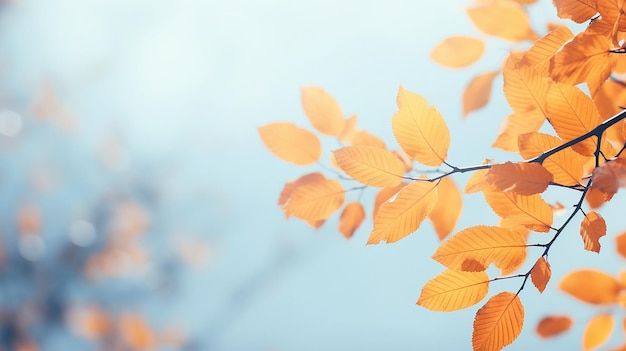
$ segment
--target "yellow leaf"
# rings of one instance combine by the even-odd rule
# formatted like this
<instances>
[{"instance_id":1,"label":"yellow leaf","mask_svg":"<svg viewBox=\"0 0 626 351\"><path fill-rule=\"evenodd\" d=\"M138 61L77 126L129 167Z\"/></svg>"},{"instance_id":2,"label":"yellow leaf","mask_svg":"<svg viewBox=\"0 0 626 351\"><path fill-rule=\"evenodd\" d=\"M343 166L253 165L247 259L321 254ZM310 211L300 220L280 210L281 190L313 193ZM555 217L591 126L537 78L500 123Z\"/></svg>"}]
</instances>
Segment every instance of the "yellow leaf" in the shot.
<instances>
[{"instance_id":1,"label":"yellow leaf","mask_svg":"<svg viewBox=\"0 0 626 351\"><path fill-rule=\"evenodd\" d=\"M541 256L537 261L533 267L531 271L531 279L536 288L542 293L547 285L551 277L551 271L550 264L546 261L545 257Z\"/></svg>"},{"instance_id":2,"label":"yellow leaf","mask_svg":"<svg viewBox=\"0 0 626 351\"><path fill-rule=\"evenodd\" d=\"M596 15L597 11L596 4L596 0L553 0L553 3L557 10L558 17L566 19L571 19L577 23L581 23L586 21L590 19Z\"/></svg>"},{"instance_id":3,"label":"yellow leaf","mask_svg":"<svg viewBox=\"0 0 626 351\"><path fill-rule=\"evenodd\" d=\"M548 157L542 164L554 177L555 183L567 186L573 186L578 184L582 181L584 165L584 159L581 155L570 148L567 148ZM518 141L520 154L525 159L533 158L564 143L564 141L554 136L541 133L527 133L519 136Z\"/></svg>"},{"instance_id":4,"label":"yellow leaf","mask_svg":"<svg viewBox=\"0 0 626 351\"><path fill-rule=\"evenodd\" d=\"M520 59L515 55L509 55L504 67L503 72L504 85L503 90L508 103L516 114L523 115L525 119L532 121L533 128L539 121L543 122L547 113L545 107L546 95L550 88L552 81L530 66L526 65L520 64ZM528 130L525 132L537 131L538 129L532 130Z\"/></svg>"},{"instance_id":5,"label":"yellow leaf","mask_svg":"<svg viewBox=\"0 0 626 351\"><path fill-rule=\"evenodd\" d=\"M521 61L521 64L530 66L543 75L544 71L547 74L551 57L567 42L575 36L567 26L559 26L535 42L531 48L525 53Z\"/></svg>"},{"instance_id":6,"label":"yellow leaf","mask_svg":"<svg viewBox=\"0 0 626 351\"><path fill-rule=\"evenodd\" d=\"M367 146L377 147L379 148L386 149L386 145L383 140L368 132L363 130L355 132L354 136L351 143L352 145Z\"/></svg>"},{"instance_id":7,"label":"yellow leaf","mask_svg":"<svg viewBox=\"0 0 626 351\"><path fill-rule=\"evenodd\" d=\"M485 45L482 40L464 36L451 36L439 43L433 50L430 55L431 59L435 62L445 67L452 68L461 68L466 67L477 61L482 55L485 49Z\"/></svg>"},{"instance_id":8,"label":"yellow leaf","mask_svg":"<svg viewBox=\"0 0 626 351\"><path fill-rule=\"evenodd\" d=\"M286 183L280 195L278 203L279 206L283 206L287 201L291 195L293 191L298 187L305 184L312 183L324 180L325 178L323 174L318 172L307 174L293 181Z\"/></svg>"},{"instance_id":9,"label":"yellow leaf","mask_svg":"<svg viewBox=\"0 0 626 351\"><path fill-rule=\"evenodd\" d=\"M478 171L474 172L466 184L463 192L466 194L474 193L490 187L490 185L487 180L486 176L489 169L478 170Z\"/></svg>"},{"instance_id":10,"label":"yellow leaf","mask_svg":"<svg viewBox=\"0 0 626 351\"><path fill-rule=\"evenodd\" d=\"M372 217L375 218L377 214L379 207L397 194L402 188L409 184L404 182L399 185L391 187L387 187L380 190L377 194L375 198L374 206L372 214Z\"/></svg>"},{"instance_id":11,"label":"yellow leaf","mask_svg":"<svg viewBox=\"0 0 626 351\"><path fill-rule=\"evenodd\" d=\"M508 1L494 1L490 3L480 6L467 9L467 12L475 27L486 34L496 36L503 39L512 41L533 40L537 39L538 35L532 30L528 15L522 6L514 2Z\"/></svg>"},{"instance_id":12,"label":"yellow leaf","mask_svg":"<svg viewBox=\"0 0 626 351\"><path fill-rule=\"evenodd\" d=\"M440 240L443 240L455 227L460 216L462 208L462 198L458 188L454 182L450 177L444 177L439 183L437 187L438 191L438 198L437 203L430 213L428 214L428 218L431 222Z\"/></svg>"},{"instance_id":13,"label":"yellow leaf","mask_svg":"<svg viewBox=\"0 0 626 351\"><path fill-rule=\"evenodd\" d=\"M402 148L406 153L417 161L425 165L432 166L439 166L446 160L448 150L450 143L450 136L448 128L443 118L437 109L433 106L428 106L426 100L421 96L406 90L400 85L397 97L397 102L399 110L395 113L392 119L392 128L397 141Z\"/></svg>"},{"instance_id":14,"label":"yellow leaf","mask_svg":"<svg viewBox=\"0 0 626 351\"><path fill-rule=\"evenodd\" d=\"M527 196L511 193L504 193L492 189L484 188L483 193L490 207L502 218L530 229L539 232L548 232L553 222L553 212L549 205L538 194Z\"/></svg>"},{"instance_id":15,"label":"yellow leaf","mask_svg":"<svg viewBox=\"0 0 626 351\"><path fill-rule=\"evenodd\" d=\"M522 329L524 320L524 309L519 297L515 294L508 292L502 292L490 298L486 304L478 311L474 322L472 339L473 351L497 351L510 344L518 337Z\"/></svg>"},{"instance_id":16,"label":"yellow leaf","mask_svg":"<svg viewBox=\"0 0 626 351\"><path fill-rule=\"evenodd\" d=\"M526 258L526 240L522 234L501 227L485 226L480 225L464 229L440 245L432 257L435 260L450 269L466 271L484 271L492 263L500 269L505 270L519 265Z\"/></svg>"},{"instance_id":17,"label":"yellow leaf","mask_svg":"<svg viewBox=\"0 0 626 351\"><path fill-rule=\"evenodd\" d=\"M417 304L431 310L444 312L453 311L469 307L477 303L485 297L488 292L489 284L489 276L484 272L464 272L452 270L446 270L425 284L418 299Z\"/></svg>"},{"instance_id":18,"label":"yellow leaf","mask_svg":"<svg viewBox=\"0 0 626 351\"><path fill-rule=\"evenodd\" d=\"M283 207L283 210L287 218L292 215L296 217L307 221L314 222L328 218L333 213L340 208L344 201L345 192L340 182L336 180L326 179L322 179L317 181L311 182L298 187L292 191L291 195Z\"/></svg>"},{"instance_id":19,"label":"yellow leaf","mask_svg":"<svg viewBox=\"0 0 626 351\"><path fill-rule=\"evenodd\" d=\"M378 187L382 187L395 186L401 183L404 175L404 164L391 152L381 148L366 146L348 146L332 152L337 164L346 174L363 184Z\"/></svg>"},{"instance_id":20,"label":"yellow leaf","mask_svg":"<svg viewBox=\"0 0 626 351\"><path fill-rule=\"evenodd\" d=\"M594 102L583 92L578 88L569 84L555 83L551 87L548 93L546 106L548 119L550 123L560 137L566 141L571 140L593 129L601 122L600 115ZM586 139L572 147L575 151L587 156L593 156L596 149L597 138L592 137Z\"/></svg>"},{"instance_id":21,"label":"yellow leaf","mask_svg":"<svg viewBox=\"0 0 626 351\"><path fill-rule=\"evenodd\" d=\"M591 251L599 253L601 244L600 246L599 240L601 237L606 235L607 227L604 219L597 213L597 212L593 211L586 214L581 224L580 233L583 239L584 245L585 250Z\"/></svg>"},{"instance_id":22,"label":"yellow leaf","mask_svg":"<svg viewBox=\"0 0 626 351\"><path fill-rule=\"evenodd\" d=\"M552 174L541 165L537 163L517 163L507 162L503 164L494 164L488 172L486 177L489 183L498 191L516 193L522 195L530 195L544 192L553 180Z\"/></svg>"},{"instance_id":23,"label":"yellow leaf","mask_svg":"<svg viewBox=\"0 0 626 351\"><path fill-rule=\"evenodd\" d=\"M327 92L320 87L312 86L306 86L301 89L301 97L303 110L314 128L325 135L336 136L341 136L346 122L340 107L334 98Z\"/></svg>"},{"instance_id":24,"label":"yellow leaf","mask_svg":"<svg viewBox=\"0 0 626 351\"><path fill-rule=\"evenodd\" d=\"M342 212L340 217L339 230L343 235L346 239L350 239L361 224L365 217L365 211L362 205L358 202L352 202L347 204Z\"/></svg>"},{"instance_id":25,"label":"yellow leaf","mask_svg":"<svg viewBox=\"0 0 626 351\"><path fill-rule=\"evenodd\" d=\"M346 119L345 119L343 131L341 133L338 137L341 143L351 143L354 137L357 132L356 130L356 126L358 119L357 115L353 115Z\"/></svg>"},{"instance_id":26,"label":"yellow leaf","mask_svg":"<svg viewBox=\"0 0 626 351\"><path fill-rule=\"evenodd\" d=\"M553 337L558 335L570 329L572 325L572 319L568 316L549 316L541 319L537 326L536 332L540 337L545 338Z\"/></svg>"},{"instance_id":27,"label":"yellow leaf","mask_svg":"<svg viewBox=\"0 0 626 351\"><path fill-rule=\"evenodd\" d=\"M550 62L550 72L551 76L555 81L574 85L585 82L596 87L600 87L604 81L608 78L616 63L615 55L609 52L613 47L611 40L605 36L600 34L593 34L582 32L576 36L573 40L568 43L557 53L552 58ZM596 91L591 91L592 96Z\"/></svg>"},{"instance_id":28,"label":"yellow leaf","mask_svg":"<svg viewBox=\"0 0 626 351\"><path fill-rule=\"evenodd\" d=\"M507 151L515 152L519 151L518 144L518 140L521 135L538 131L544 123L545 118L543 115L537 114L534 110L527 113L515 113L507 116L505 120L502 123L497 138L491 146L497 148Z\"/></svg>"},{"instance_id":29,"label":"yellow leaf","mask_svg":"<svg viewBox=\"0 0 626 351\"><path fill-rule=\"evenodd\" d=\"M295 124L287 122L275 122L258 128L258 131L265 146L277 157L285 161L299 165L307 165L315 162L321 157L321 144L316 135L305 129L296 126Z\"/></svg>"},{"instance_id":30,"label":"yellow leaf","mask_svg":"<svg viewBox=\"0 0 626 351\"><path fill-rule=\"evenodd\" d=\"M615 322L613 316L610 314L601 314L592 318L587 325L583 334L582 345L584 351L589 351L595 349L605 343L609 338L613 331Z\"/></svg>"},{"instance_id":31,"label":"yellow leaf","mask_svg":"<svg viewBox=\"0 0 626 351\"><path fill-rule=\"evenodd\" d=\"M592 304L612 304L617 302L619 292L621 288L620 283L613 277L601 271L588 269L586 270L578 270L570 273L563 278L559 285L560 289L578 300ZM593 289L588 288L593 286Z\"/></svg>"},{"instance_id":32,"label":"yellow leaf","mask_svg":"<svg viewBox=\"0 0 626 351\"><path fill-rule=\"evenodd\" d=\"M499 75L500 71L489 71L474 77L466 87L463 94L463 116L467 117L468 114L485 106L489 101L490 96L494 79Z\"/></svg>"},{"instance_id":33,"label":"yellow leaf","mask_svg":"<svg viewBox=\"0 0 626 351\"><path fill-rule=\"evenodd\" d=\"M402 188L394 199L391 199L381 205L374 219L374 227L366 244L377 244L383 240L389 243L397 241L417 230L427 215L434 207L437 201L437 191L436 184L425 181L416 181Z\"/></svg>"}]
</instances>

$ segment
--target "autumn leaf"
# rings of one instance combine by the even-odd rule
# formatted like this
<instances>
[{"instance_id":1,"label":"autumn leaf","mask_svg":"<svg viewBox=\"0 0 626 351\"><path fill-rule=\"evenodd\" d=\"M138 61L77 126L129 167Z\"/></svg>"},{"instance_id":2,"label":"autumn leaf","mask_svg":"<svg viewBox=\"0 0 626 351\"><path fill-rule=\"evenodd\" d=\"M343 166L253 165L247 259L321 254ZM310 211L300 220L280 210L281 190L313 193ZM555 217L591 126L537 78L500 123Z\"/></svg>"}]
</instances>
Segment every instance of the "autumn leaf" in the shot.
<instances>
[{"instance_id":1,"label":"autumn leaf","mask_svg":"<svg viewBox=\"0 0 626 351\"><path fill-rule=\"evenodd\" d=\"M584 164L582 156L574 151L570 148L565 149L552 155L543 161L542 165L554 176L554 182L561 185L570 186L578 185L582 181ZM531 159L564 143L564 141L554 136L542 133L527 133L519 136L518 140L520 155L525 159Z\"/></svg>"},{"instance_id":2,"label":"autumn leaf","mask_svg":"<svg viewBox=\"0 0 626 351\"><path fill-rule=\"evenodd\" d=\"M438 190L438 199L436 205L428 215L428 218L431 222L440 240L443 240L446 236L450 234L456 225L461 213L462 207L462 198L458 188L454 182L450 177L446 177L441 179L437 188Z\"/></svg>"},{"instance_id":3,"label":"autumn leaf","mask_svg":"<svg viewBox=\"0 0 626 351\"><path fill-rule=\"evenodd\" d=\"M347 204L341 214L340 219L339 226L339 230L343 235L346 239L350 239L361 224L365 217L365 211L362 205L358 202L352 202Z\"/></svg>"},{"instance_id":4,"label":"autumn leaf","mask_svg":"<svg viewBox=\"0 0 626 351\"><path fill-rule=\"evenodd\" d=\"M323 174L318 172L307 174L293 181L286 183L279 197L278 205L283 206L288 200L294 190L300 186L311 183L313 183L324 180L325 178Z\"/></svg>"},{"instance_id":5,"label":"autumn leaf","mask_svg":"<svg viewBox=\"0 0 626 351\"><path fill-rule=\"evenodd\" d=\"M524 55L519 64L530 66L537 72L543 76L544 72L548 74L550 60L555 53L567 42L575 36L567 26L560 26L545 35L545 36L537 40L529 50Z\"/></svg>"},{"instance_id":6,"label":"autumn leaf","mask_svg":"<svg viewBox=\"0 0 626 351\"><path fill-rule=\"evenodd\" d=\"M544 123L545 118L543 115L539 115L534 111L530 111L526 113L516 113L508 115L502 123L499 130L496 140L493 142L492 147L501 149L506 151L515 152L519 152L518 140L521 135L538 131Z\"/></svg>"},{"instance_id":7,"label":"autumn leaf","mask_svg":"<svg viewBox=\"0 0 626 351\"><path fill-rule=\"evenodd\" d=\"M626 259L626 231L625 231L620 234L621 235L616 236L616 247L617 251L622 257Z\"/></svg>"},{"instance_id":8,"label":"autumn leaf","mask_svg":"<svg viewBox=\"0 0 626 351\"><path fill-rule=\"evenodd\" d=\"M538 232L548 232L553 222L553 212L549 205L538 194L534 195L526 196L513 193L504 193L493 189L485 188L483 193L489 205L498 216Z\"/></svg>"},{"instance_id":9,"label":"autumn leaf","mask_svg":"<svg viewBox=\"0 0 626 351\"><path fill-rule=\"evenodd\" d=\"M473 78L464 90L462 103L463 105L463 117L467 117L468 114L485 106L489 101L492 89L493 81L500 73L500 71L489 71L478 75Z\"/></svg>"},{"instance_id":10,"label":"autumn leaf","mask_svg":"<svg viewBox=\"0 0 626 351\"><path fill-rule=\"evenodd\" d=\"M386 145L385 142L376 136L364 130L360 130L355 132L351 141L351 145L379 147L378 148L386 149Z\"/></svg>"},{"instance_id":11,"label":"autumn leaf","mask_svg":"<svg viewBox=\"0 0 626 351\"><path fill-rule=\"evenodd\" d=\"M593 86L600 87L604 81L608 78L616 63L615 55L611 54L610 51L613 47L611 40L605 36L600 34L592 34L584 32L579 34L551 58L550 65L550 75L555 81L574 85L584 82L586 82ZM591 91L592 95L596 92Z\"/></svg>"},{"instance_id":12,"label":"autumn leaf","mask_svg":"<svg viewBox=\"0 0 626 351\"><path fill-rule=\"evenodd\" d=\"M296 126L295 124L287 122L275 122L258 128L258 131L265 146L277 157L285 161L298 165L307 165L315 162L321 157L321 144L316 135L305 129Z\"/></svg>"},{"instance_id":13,"label":"autumn leaf","mask_svg":"<svg viewBox=\"0 0 626 351\"><path fill-rule=\"evenodd\" d=\"M596 6L596 0L553 0L553 3L557 10L558 17L566 19L570 19L577 23L582 23L592 18L598 12Z\"/></svg>"},{"instance_id":14,"label":"autumn leaf","mask_svg":"<svg viewBox=\"0 0 626 351\"><path fill-rule=\"evenodd\" d=\"M587 270L577 270L566 275L559 284L559 288L573 297L581 301L592 304L611 304L617 302L618 295L621 287L618 281L611 276L601 271L585 269ZM588 288L593 286L593 289Z\"/></svg>"},{"instance_id":15,"label":"autumn leaf","mask_svg":"<svg viewBox=\"0 0 626 351\"><path fill-rule=\"evenodd\" d=\"M494 1L484 5L467 9L467 13L475 26L481 31L486 34L496 36L503 39L512 41L533 40L537 39L538 35L532 30L528 15L522 6L516 3L508 1Z\"/></svg>"},{"instance_id":16,"label":"autumn leaf","mask_svg":"<svg viewBox=\"0 0 626 351\"><path fill-rule=\"evenodd\" d=\"M380 206L391 198L395 196L404 186L408 185L408 183L402 183L396 186L383 188L377 194L375 198L372 216L374 218L376 217L378 210Z\"/></svg>"},{"instance_id":17,"label":"autumn leaf","mask_svg":"<svg viewBox=\"0 0 626 351\"><path fill-rule=\"evenodd\" d=\"M539 336L543 338L548 338L557 336L567 331L571 328L572 324L572 319L568 316L548 316L541 319L537 326L536 331Z\"/></svg>"},{"instance_id":18,"label":"autumn leaf","mask_svg":"<svg viewBox=\"0 0 626 351\"><path fill-rule=\"evenodd\" d=\"M469 194L477 192L482 190L491 186L488 182L486 176L489 169L482 169L474 172L466 184L463 191L465 194Z\"/></svg>"},{"instance_id":19,"label":"autumn leaf","mask_svg":"<svg viewBox=\"0 0 626 351\"><path fill-rule=\"evenodd\" d=\"M522 330L524 319L524 309L522 303L517 295L509 292L502 292L490 298L486 304L477 312L474 322L473 328L472 343L474 351L497 351L510 344L518 337Z\"/></svg>"},{"instance_id":20,"label":"autumn leaf","mask_svg":"<svg viewBox=\"0 0 626 351\"><path fill-rule=\"evenodd\" d=\"M507 162L503 164L496 164L491 167L486 176L489 183L498 191L516 193L522 195L531 195L544 192L553 180L552 174L541 165L537 163L517 163Z\"/></svg>"},{"instance_id":21,"label":"autumn leaf","mask_svg":"<svg viewBox=\"0 0 626 351\"><path fill-rule=\"evenodd\" d=\"M426 100L421 96L404 89L400 86L397 97L398 110L392 119L392 128L396 139L402 148L406 153L417 161L425 165L432 166L439 166L446 160L448 150L450 143L450 136L448 128L443 118L437 109L433 106L428 106Z\"/></svg>"},{"instance_id":22,"label":"autumn leaf","mask_svg":"<svg viewBox=\"0 0 626 351\"><path fill-rule=\"evenodd\" d=\"M545 257L541 256L536 262L531 271L531 279L536 288L542 293L547 285L551 277L551 271L550 264L546 261Z\"/></svg>"},{"instance_id":23,"label":"autumn leaf","mask_svg":"<svg viewBox=\"0 0 626 351\"><path fill-rule=\"evenodd\" d=\"M589 188L585 196L585 200L591 209L595 209L599 208L606 202L610 201L615 193L610 193L604 192L598 189L592 184Z\"/></svg>"},{"instance_id":24,"label":"autumn leaf","mask_svg":"<svg viewBox=\"0 0 626 351\"><path fill-rule=\"evenodd\" d=\"M466 308L477 303L485 297L488 292L489 280L487 273L483 272L464 272L453 270L446 270L425 284L418 299L417 304L433 311L440 311L444 312L453 311Z\"/></svg>"},{"instance_id":25,"label":"autumn leaf","mask_svg":"<svg viewBox=\"0 0 626 351\"><path fill-rule=\"evenodd\" d=\"M349 176L363 184L378 187L382 187L395 186L401 183L404 175L404 165L394 154L387 150L375 147L363 146L348 146L332 152L338 166Z\"/></svg>"},{"instance_id":26,"label":"autumn leaf","mask_svg":"<svg viewBox=\"0 0 626 351\"><path fill-rule=\"evenodd\" d=\"M619 158L609 162L608 162L594 169L592 175L593 187L602 192L610 194L615 194L619 187L626 187L626 159Z\"/></svg>"},{"instance_id":27,"label":"autumn leaf","mask_svg":"<svg viewBox=\"0 0 626 351\"><path fill-rule=\"evenodd\" d=\"M485 45L482 40L465 36L452 36L445 39L435 46L430 56L433 61L447 68L463 68L468 66L475 62L481 57L485 50Z\"/></svg>"},{"instance_id":28,"label":"autumn leaf","mask_svg":"<svg viewBox=\"0 0 626 351\"><path fill-rule=\"evenodd\" d=\"M374 227L366 244L377 244L383 240L390 243L400 240L418 229L425 218L434 207L437 201L437 184L425 181L416 181L402 188L394 199L386 202L381 205L374 219Z\"/></svg>"},{"instance_id":29,"label":"autumn leaf","mask_svg":"<svg viewBox=\"0 0 626 351\"><path fill-rule=\"evenodd\" d=\"M508 103L516 114L524 116L526 120L532 120L531 126L536 125L539 121L543 122L547 113L545 107L547 94L552 84L552 81L530 66L520 64L520 60L516 55L510 54L504 66L503 73L504 86L503 91ZM538 131L536 130L529 130L525 132Z\"/></svg>"},{"instance_id":30,"label":"autumn leaf","mask_svg":"<svg viewBox=\"0 0 626 351\"><path fill-rule=\"evenodd\" d=\"M342 135L346 123L340 107L334 98L327 92L320 87L312 86L306 86L301 89L301 96L302 106L306 115L314 128L325 135L336 136Z\"/></svg>"},{"instance_id":31,"label":"autumn leaf","mask_svg":"<svg viewBox=\"0 0 626 351\"><path fill-rule=\"evenodd\" d=\"M580 233L583 239L584 245L585 250L591 251L599 253L601 244L600 246L599 240L601 237L606 235L607 227L605 221L597 212L593 211L594 212L587 213L581 224Z\"/></svg>"},{"instance_id":32,"label":"autumn leaf","mask_svg":"<svg viewBox=\"0 0 626 351\"><path fill-rule=\"evenodd\" d=\"M352 141L354 137L357 132L356 129L356 125L358 121L358 117L355 115L353 115L346 119L345 118L344 127L342 131L338 137L339 141L343 143L352 143Z\"/></svg>"},{"instance_id":33,"label":"autumn leaf","mask_svg":"<svg viewBox=\"0 0 626 351\"><path fill-rule=\"evenodd\" d=\"M296 217L307 221L314 222L328 218L333 213L340 208L344 201L345 192L341 183L336 180L326 179L321 179L300 186L293 190L289 198L283 207L283 211L288 219L292 215Z\"/></svg>"},{"instance_id":34,"label":"autumn leaf","mask_svg":"<svg viewBox=\"0 0 626 351\"><path fill-rule=\"evenodd\" d=\"M614 317L610 314L602 314L594 317L590 320L585 329L583 336L582 344L583 350L588 351L595 349L605 343L609 338L614 328Z\"/></svg>"},{"instance_id":35,"label":"autumn leaf","mask_svg":"<svg viewBox=\"0 0 626 351\"><path fill-rule=\"evenodd\" d=\"M462 230L440 245L433 255L433 259L450 269L466 271L483 271L492 263L501 270L507 270L517 266L526 259L526 241L523 235L505 228L479 225Z\"/></svg>"}]
</instances>

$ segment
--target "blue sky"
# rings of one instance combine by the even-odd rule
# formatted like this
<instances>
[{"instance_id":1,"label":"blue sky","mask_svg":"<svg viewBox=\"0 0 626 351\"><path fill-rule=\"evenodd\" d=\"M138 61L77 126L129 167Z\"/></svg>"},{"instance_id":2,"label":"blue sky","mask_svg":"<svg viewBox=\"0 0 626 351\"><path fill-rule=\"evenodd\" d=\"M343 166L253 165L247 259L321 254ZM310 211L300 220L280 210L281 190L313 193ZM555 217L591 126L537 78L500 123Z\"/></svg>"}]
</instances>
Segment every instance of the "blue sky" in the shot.
<instances>
[{"instance_id":1,"label":"blue sky","mask_svg":"<svg viewBox=\"0 0 626 351\"><path fill-rule=\"evenodd\" d=\"M300 106L299 91L303 85L320 85L336 98L346 115L358 114L359 127L376 134L395 147L389 122L395 110L395 96L399 85L421 94L438 107L450 127L452 139L449 161L456 166L474 165L489 157L501 161L520 158L488 148L509 109L501 95L501 79L497 80L490 106L462 121L460 104L463 88L475 74L500 67L510 45L479 34L462 11L470 2L462 0L430 1L280 1L237 0L233 1L132 1L25 0L5 9L0 22L0 55L6 68L3 86L24 99L45 80L51 81L77 118L79 144L89 149L112 129L122 136L131 167L148 164L169 171L168 188L173 194L168 220L182 222L211 244L211 262L207 270L190 272L175 308L181 321L196 333L210 335L216 350L406 350L471 349L471 324L478 306L454 313L434 313L414 305L422 286L443 269L429 258L439 243L429 223L415 234L393 245L364 246L371 224L368 220L349 242L337 232L337 219L332 219L318 232L293 219L286 221L275 203L284 183L319 168L287 165L264 149L255 128L274 121L289 121L310 128ZM604 267L613 274L623 262L614 253L612 237L603 239L603 256L583 252L577 228L572 228L550 255L554 276L542 298L530 285L521 295L526 308L526 325L520 338L508 350L577 349L584 324L596 310L578 303L556 290L559 277L575 267ZM451 34L473 35L487 40L487 55L467 70L451 71L433 64L427 56L436 43ZM533 334L537 320L548 313L572 313L577 322L568 336L544 343ZM459 229L475 224L493 224L497 221L479 194L466 197ZM545 1L532 10L541 23L555 15L550 3ZM517 289L517 282L492 285L490 296L504 289ZM337 146L333 140L324 139L326 152ZM616 235L623 227L609 225L609 235ZM608 222L619 214L605 211ZM372 200L374 192L369 190L363 198ZM456 178L463 185L467 176Z\"/></svg>"}]
</instances>

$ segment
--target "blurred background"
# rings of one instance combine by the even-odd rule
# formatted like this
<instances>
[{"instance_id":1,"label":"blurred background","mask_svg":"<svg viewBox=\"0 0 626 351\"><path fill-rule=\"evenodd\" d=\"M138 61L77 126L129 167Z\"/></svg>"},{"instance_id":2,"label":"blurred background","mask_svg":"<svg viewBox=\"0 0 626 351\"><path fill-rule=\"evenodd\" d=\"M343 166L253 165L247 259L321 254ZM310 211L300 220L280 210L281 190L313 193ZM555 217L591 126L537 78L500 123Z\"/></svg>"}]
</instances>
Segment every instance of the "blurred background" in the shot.
<instances>
[{"instance_id":1,"label":"blurred background","mask_svg":"<svg viewBox=\"0 0 626 351\"><path fill-rule=\"evenodd\" d=\"M509 109L501 95L502 78L496 79L493 100L487 108L462 120L461 98L464 87L476 73L499 68L512 45L478 33L463 11L470 3L465 0L432 1L186 0L173 1L119 0L3 0L0 9L0 350L407 350L470 349L474 307L452 314L430 312L415 305L422 286L442 270L430 257L439 242L430 224L397 244L364 247L372 224L369 218L348 242L338 233L336 216L318 231L297 220L286 221L276 202L284 183L319 168L293 166L276 159L263 146L255 128L274 121L290 121L310 129L300 105L300 88L305 85L320 85L336 98L346 115L357 114L360 127L395 145L390 123L399 84L428 98L445 116L452 134L450 162L458 166L478 165L485 158L518 159L489 147ZM603 239L602 257L582 250L577 227L550 254L554 277L542 297L530 287L521 294L526 308L526 327L510 350L577 349L585 322L598 311L572 300L556 289L557 278L577 267L598 267L615 274L624 263L615 253L612 238ZM428 55L435 44L451 34L467 34L487 40L488 53L470 69L452 72L431 62ZM577 322L569 336L544 342L534 335L534 326L546 313L570 313ZM459 228L496 220L479 195L467 196ZM538 34L556 14L549 1L541 1L530 9ZM616 210L606 209L610 238L626 227ZM518 281L493 285L491 293L519 287ZM331 140L323 140L326 152L338 146ZM374 191L363 193L363 200L373 199Z\"/></svg>"}]
</instances>

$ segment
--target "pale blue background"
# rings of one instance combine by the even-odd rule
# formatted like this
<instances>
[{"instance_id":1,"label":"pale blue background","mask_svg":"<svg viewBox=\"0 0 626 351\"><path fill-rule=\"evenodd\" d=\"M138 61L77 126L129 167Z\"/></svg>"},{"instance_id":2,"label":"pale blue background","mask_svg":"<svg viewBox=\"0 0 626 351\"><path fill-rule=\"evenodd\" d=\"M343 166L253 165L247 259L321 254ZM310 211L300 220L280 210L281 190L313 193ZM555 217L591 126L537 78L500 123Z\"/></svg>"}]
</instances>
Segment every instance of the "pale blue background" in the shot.
<instances>
[{"instance_id":1,"label":"pale blue background","mask_svg":"<svg viewBox=\"0 0 626 351\"><path fill-rule=\"evenodd\" d=\"M59 157L84 157L112 130L121 135L132 167L140 167L163 181L171 197L164 224L193 231L210 243L210 262L204 270L191 270L183 279L183 289L170 306L155 306L155 315L165 310L207 343L207 350L471 350L471 326L477 306L455 313L433 313L415 305L422 285L443 269L429 257L439 244L428 222L417 233L393 245L364 246L371 224L369 219L349 242L337 232L336 217L317 232L296 220L285 221L276 201L284 183L318 167L294 167L275 158L262 146L255 127L275 121L289 121L311 128L300 107L299 90L302 85L320 85L337 99L346 115L357 113L360 127L378 135L395 147L390 126L398 84L421 94L438 107L448 123L453 138L448 161L457 166L478 165L485 157L502 161L519 157L490 149L501 121L510 112L501 94L502 78L496 79L495 96L489 107L462 121L460 103L463 89L473 75L500 67L511 45L476 32L463 11L470 1L304 1L213 1L21 0L5 6L0 17L0 53L3 88L13 94L15 106L31 97L45 79L51 82L78 119L78 132L72 136L83 151ZM526 308L526 323L521 336L508 350L578 349L585 322L597 311L560 293L556 287L561 275L576 267L601 267L614 274L625 262L614 253L613 238L604 238L602 256L582 251L577 220L558 242L550 256L554 276L542 298L529 282L521 296ZM486 39L488 52L474 67L458 71L446 70L429 61L428 53L436 43L451 34L466 34ZM533 329L540 318L549 313L570 313L577 322L566 336L547 342L537 338ZM467 196L459 228L481 223L496 224L496 219L478 194ZM624 198L618 195L612 203L614 212L602 211L609 223L609 236L614 236L626 227L618 216ZM556 15L548 0L532 7L537 32L544 33L543 23ZM506 289L517 291L518 281L492 284L490 295ZM326 152L337 146L335 140L323 139ZM557 195L550 197L569 205L574 199ZM615 347L622 336L618 330L611 342ZM540 252L529 250L531 262ZM468 176L456 177L461 187ZM95 184L107 183L93 174ZM371 199L375 191L367 191L364 198ZM532 237L542 243L546 237Z\"/></svg>"}]
</instances>

